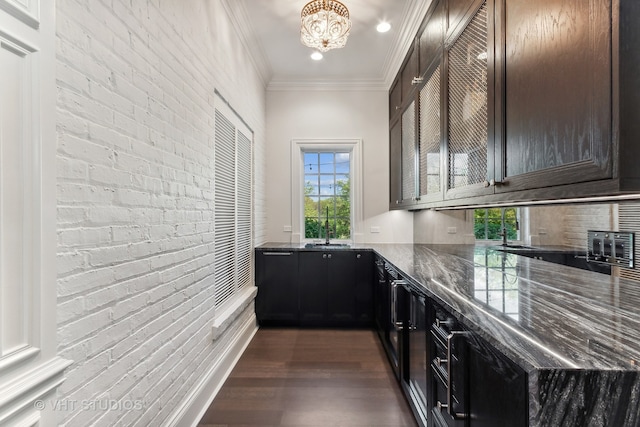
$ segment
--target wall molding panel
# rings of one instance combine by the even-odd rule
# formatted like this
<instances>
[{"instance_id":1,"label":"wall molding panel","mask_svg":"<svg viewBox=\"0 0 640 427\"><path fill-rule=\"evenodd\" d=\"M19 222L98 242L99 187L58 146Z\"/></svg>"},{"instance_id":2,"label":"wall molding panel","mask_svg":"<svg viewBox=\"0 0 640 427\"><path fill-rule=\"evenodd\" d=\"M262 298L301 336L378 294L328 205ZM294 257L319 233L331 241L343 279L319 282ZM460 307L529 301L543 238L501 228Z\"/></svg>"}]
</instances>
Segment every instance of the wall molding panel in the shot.
<instances>
[{"instance_id":1,"label":"wall molding panel","mask_svg":"<svg viewBox=\"0 0 640 427\"><path fill-rule=\"evenodd\" d=\"M0 10L3 10L26 25L35 29L39 29L40 23L40 0L0 0Z\"/></svg>"},{"instance_id":2,"label":"wall molding panel","mask_svg":"<svg viewBox=\"0 0 640 427\"><path fill-rule=\"evenodd\" d=\"M0 426L51 427L58 425L53 406L57 388L63 383L65 370L72 362L57 356L56 323L57 304L56 285L56 102L55 65L55 0L0 0L0 117Z\"/></svg>"},{"instance_id":3,"label":"wall molding panel","mask_svg":"<svg viewBox=\"0 0 640 427\"><path fill-rule=\"evenodd\" d=\"M55 358L0 386L0 425L8 425L21 415L27 412L31 414L52 408L55 404L52 393L64 380L64 370L70 365L70 361L60 358Z\"/></svg>"}]
</instances>

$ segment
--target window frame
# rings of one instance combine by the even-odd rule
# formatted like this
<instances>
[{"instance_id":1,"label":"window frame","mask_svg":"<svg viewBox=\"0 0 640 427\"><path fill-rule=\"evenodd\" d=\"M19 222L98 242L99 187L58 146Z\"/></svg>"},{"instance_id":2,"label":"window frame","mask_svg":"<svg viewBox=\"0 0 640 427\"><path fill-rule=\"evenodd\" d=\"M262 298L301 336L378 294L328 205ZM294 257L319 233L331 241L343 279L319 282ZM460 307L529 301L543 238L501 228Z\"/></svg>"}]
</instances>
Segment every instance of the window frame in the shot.
<instances>
[{"instance_id":1,"label":"window frame","mask_svg":"<svg viewBox=\"0 0 640 427\"><path fill-rule=\"evenodd\" d=\"M291 144L291 166L292 234L291 239L292 243L302 243L318 241L319 239L305 239L304 216L304 152L350 152L350 172L351 236L349 240L332 239L332 241L353 244L362 240L361 226L362 222L362 143L362 139L328 139L292 139Z\"/></svg>"}]
</instances>

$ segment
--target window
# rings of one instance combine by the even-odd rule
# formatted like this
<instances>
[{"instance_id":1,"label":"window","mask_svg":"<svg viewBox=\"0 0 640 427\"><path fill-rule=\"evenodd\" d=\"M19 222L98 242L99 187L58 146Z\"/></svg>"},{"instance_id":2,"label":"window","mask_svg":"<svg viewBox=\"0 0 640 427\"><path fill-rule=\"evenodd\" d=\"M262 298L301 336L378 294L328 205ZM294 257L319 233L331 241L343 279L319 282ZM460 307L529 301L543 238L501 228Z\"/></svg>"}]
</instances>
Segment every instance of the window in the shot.
<instances>
[{"instance_id":1,"label":"window","mask_svg":"<svg viewBox=\"0 0 640 427\"><path fill-rule=\"evenodd\" d=\"M339 151L327 152L303 151L304 167L304 239L326 239L328 231L328 237L332 239L351 239L351 226L350 153Z\"/></svg>"},{"instance_id":2,"label":"window","mask_svg":"<svg viewBox=\"0 0 640 427\"><path fill-rule=\"evenodd\" d=\"M300 243L314 239L324 239L325 235L323 228L327 219L327 206L329 210L329 228L332 239L341 239L356 243L362 236L363 209L362 156L362 139L334 139L291 139L291 227L285 226L285 232L290 228L290 242ZM306 222L309 222L309 234L307 234ZM307 184L308 180L311 188Z\"/></svg>"},{"instance_id":3,"label":"window","mask_svg":"<svg viewBox=\"0 0 640 427\"><path fill-rule=\"evenodd\" d=\"M226 302L239 290L251 282L252 270L252 133L224 102L216 102L215 116L214 209L215 216L214 225L215 229L214 272L214 304L216 308Z\"/></svg>"},{"instance_id":4,"label":"window","mask_svg":"<svg viewBox=\"0 0 640 427\"><path fill-rule=\"evenodd\" d=\"M517 208L490 208L488 209L476 209L474 212L474 230L475 238L479 240L502 240L502 230L506 228L507 240L519 240L519 212Z\"/></svg>"}]
</instances>

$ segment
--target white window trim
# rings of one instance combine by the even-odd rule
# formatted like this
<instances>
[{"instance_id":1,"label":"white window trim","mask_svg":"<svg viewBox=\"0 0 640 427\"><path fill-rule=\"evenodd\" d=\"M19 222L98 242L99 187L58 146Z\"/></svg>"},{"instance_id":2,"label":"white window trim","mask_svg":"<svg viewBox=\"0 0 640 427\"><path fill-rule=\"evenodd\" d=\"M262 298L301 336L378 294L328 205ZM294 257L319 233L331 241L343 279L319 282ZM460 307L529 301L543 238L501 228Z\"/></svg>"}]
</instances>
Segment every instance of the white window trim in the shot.
<instances>
[{"instance_id":1,"label":"white window trim","mask_svg":"<svg viewBox=\"0 0 640 427\"><path fill-rule=\"evenodd\" d=\"M305 151L341 151L350 153L351 192L350 196L351 208L351 225L352 243L362 243L363 205L362 197L363 193L362 166L362 139L292 139L291 144L291 187L292 193L291 197L292 203L292 243L301 243L307 241L304 237L304 211L303 207L304 195L303 181L304 173L304 162L303 157Z\"/></svg>"}]
</instances>

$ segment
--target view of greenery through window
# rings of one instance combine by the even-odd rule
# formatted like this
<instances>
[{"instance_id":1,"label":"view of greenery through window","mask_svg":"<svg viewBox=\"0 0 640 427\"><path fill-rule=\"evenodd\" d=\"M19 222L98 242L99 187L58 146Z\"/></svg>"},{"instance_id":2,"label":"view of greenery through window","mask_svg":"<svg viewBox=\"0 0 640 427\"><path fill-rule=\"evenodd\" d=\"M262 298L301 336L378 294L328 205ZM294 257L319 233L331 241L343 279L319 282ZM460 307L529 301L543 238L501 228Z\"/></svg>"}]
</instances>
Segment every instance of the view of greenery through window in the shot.
<instances>
[{"instance_id":1,"label":"view of greenery through window","mask_svg":"<svg viewBox=\"0 0 640 427\"><path fill-rule=\"evenodd\" d=\"M310 239L322 239L326 238L325 224L328 219L329 225L328 230L330 239L351 239L350 172L350 154L346 152L304 152L304 196L305 238Z\"/></svg>"},{"instance_id":2,"label":"view of greenery through window","mask_svg":"<svg viewBox=\"0 0 640 427\"><path fill-rule=\"evenodd\" d=\"M518 240L518 212L517 208L491 208L489 209L476 209L474 212L474 232L476 239L483 240L502 240L501 234L503 228L506 228L508 240Z\"/></svg>"}]
</instances>

